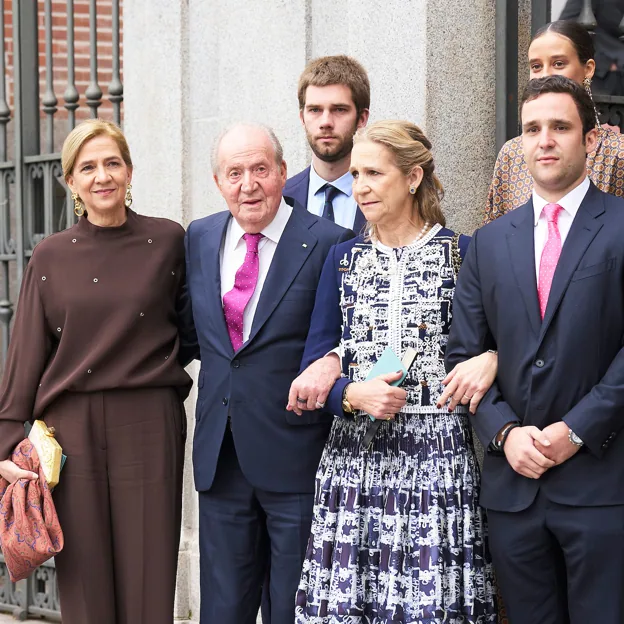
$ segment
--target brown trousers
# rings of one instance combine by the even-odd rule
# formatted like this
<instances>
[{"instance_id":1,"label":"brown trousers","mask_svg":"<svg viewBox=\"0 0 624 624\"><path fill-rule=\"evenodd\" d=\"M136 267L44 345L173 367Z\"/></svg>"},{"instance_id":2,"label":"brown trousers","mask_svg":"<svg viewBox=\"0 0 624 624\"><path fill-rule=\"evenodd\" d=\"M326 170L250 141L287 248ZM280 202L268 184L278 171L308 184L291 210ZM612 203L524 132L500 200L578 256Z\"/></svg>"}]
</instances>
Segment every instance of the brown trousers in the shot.
<instances>
[{"instance_id":1,"label":"brown trousers","mask_svg":"<svg viewBox=\"0 0 624 624\"><path fill-rule=\"evenodd\" d=\"M114 390L92 393L71 393L64 395L47 410L44 417L48 426L54 426L67 460L53 496L65 539L64 549L56 558L56 563L63 624L172 624L180 530L183 462L186 421L182 402L173 387L132 390Z\"/></svg>"}]
</instances>

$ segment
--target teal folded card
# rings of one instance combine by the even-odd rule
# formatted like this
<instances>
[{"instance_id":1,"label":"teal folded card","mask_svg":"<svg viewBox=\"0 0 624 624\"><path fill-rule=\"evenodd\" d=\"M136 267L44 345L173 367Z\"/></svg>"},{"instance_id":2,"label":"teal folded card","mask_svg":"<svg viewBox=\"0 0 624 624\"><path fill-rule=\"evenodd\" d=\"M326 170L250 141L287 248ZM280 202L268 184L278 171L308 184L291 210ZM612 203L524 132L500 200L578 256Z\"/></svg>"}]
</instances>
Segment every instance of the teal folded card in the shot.
<instances>
[{"instance_id":1,"label":"teal folded card","mask_svg":"<svg viewBox=\"0 0 624 624\"><path fill-rule=\"evenodd\" d=\"M391 373L395 373L399 371L403 372L402 377L389 385L398 386L403 382L407 374L407 370L399 358L391 347L387 347L369 372L366 379L370 380L385 374ZM375 420L373 416L369 416L371 420Z\"/></svg>"}]
</instances>

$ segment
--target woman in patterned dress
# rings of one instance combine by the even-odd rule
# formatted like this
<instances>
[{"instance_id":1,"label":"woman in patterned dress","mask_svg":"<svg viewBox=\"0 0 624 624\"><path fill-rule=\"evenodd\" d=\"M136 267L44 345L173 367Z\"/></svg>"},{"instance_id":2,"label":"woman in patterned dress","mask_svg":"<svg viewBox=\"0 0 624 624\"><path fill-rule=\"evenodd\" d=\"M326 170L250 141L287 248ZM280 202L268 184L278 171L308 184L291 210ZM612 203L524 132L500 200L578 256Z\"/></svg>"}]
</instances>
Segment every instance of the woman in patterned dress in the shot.
<instances>
[{"instance_id":1,"label":"woman in patterned dress","mask_svg":"<svg viewBox=\"0 0 624 624\"><path fill-rule=\"evenodd\" d=\"M591 95L590 84L595 68L593 40L585 28L576 22L559 20L547 25L538 31L531 42L528 55L531 79L554 74L561 74L584 85ZM484 222L487 223L527 202L532 194L532 179L524 160L520 136L507 142L500 151L496 163L485 210ZM624 135L598 125L598 143L596 149L587 158L588 175L600 190L619 196L624 196Z\"/></svg>"},{"instance_id":2,"label":"woman in patterned dress","mask_svg":"<svg viewBox=\"0 0 624 624\"><path fill-rule=\"evenodd\" d=\"M469 240L446 229L440 206L442 188L434 172L430 143L419 128L409 122L383 121L357 132L351 163L355 196L370 225L370 233L332 248L320 279L304 360L311 363L339 344L343 376L335 382L327 400L327 409L336 415L317 473L313 525L296 600L296 624L490 624L497 621L492 568L487 544L484 511L478 506L479 476L465 404L452 409L436 406L445 376L443 357L452 316L452 303L457 269ZM391 386L401 373L391 373L366 381L369 372L388 345L401 359L409 346L417 351L416 359L401 387ZM369 447L362 441L371 424L370 414L380 426Z\"/></svg>"}]
</instances>

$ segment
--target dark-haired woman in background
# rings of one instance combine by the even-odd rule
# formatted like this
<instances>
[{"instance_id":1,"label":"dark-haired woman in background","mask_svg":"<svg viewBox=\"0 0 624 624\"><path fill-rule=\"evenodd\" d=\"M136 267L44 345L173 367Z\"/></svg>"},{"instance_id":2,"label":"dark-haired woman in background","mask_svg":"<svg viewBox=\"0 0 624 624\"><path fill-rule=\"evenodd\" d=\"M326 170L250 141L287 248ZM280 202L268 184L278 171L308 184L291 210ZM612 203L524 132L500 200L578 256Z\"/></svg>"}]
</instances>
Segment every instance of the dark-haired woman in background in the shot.
<instances>
[{"instance_id":1,"label":"dark-haired woman in background","mask_svg":"<svg viewBox=\"0 0 624 624\"><path fill-rule=\"evenodd\" d=\"M556 74L561 74L584 85L591 95L591 82L596 66L594 59L594 44L586 29L576 22L559 20L546 25L537 32L531 43L528 54L531 79ZM517 137L505 143L498 155L486 205L484 222L487 223L526 203L531 196L532 180L523 156L521 137ZM588 175L601 191L624 197L624 136L599 125L597 118L598 132L598 143L595 151L587 156Z\"/></svg>"}]
</instances>

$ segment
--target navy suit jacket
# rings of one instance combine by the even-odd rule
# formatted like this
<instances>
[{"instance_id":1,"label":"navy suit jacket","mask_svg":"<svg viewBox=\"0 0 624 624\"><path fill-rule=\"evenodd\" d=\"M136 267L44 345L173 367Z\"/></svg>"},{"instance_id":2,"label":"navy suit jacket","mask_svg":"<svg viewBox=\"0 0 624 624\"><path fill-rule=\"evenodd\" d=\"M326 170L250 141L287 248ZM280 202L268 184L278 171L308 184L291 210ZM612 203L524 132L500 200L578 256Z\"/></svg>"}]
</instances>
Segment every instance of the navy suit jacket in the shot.
<instances>
[{"instance_id":1,"label":"navy suit jacket","mask_svg":"<svg viewBox=\"0 0 624 624\"><path fill-rule=\"evenodd\" d=\"M325 259L332 245L352 237L352 232L299 208L294 209L278 244L259 299L248 341L235 353L230 341L222 308L220 273L220 250L231 215L228 210L191 222L186 235L187 282L200 352L201 368L199 375L193 454L194 477L197 491L209 490L212 485L229 413L239 463L248 481L255 487L275 492L313 492L315 473L331 423L331 418L318 412L307 412L301 417L285 410L291 383L298 374L315 299L316 289Z\"/></svg>"},{"instance_id":2,"label":"navy suit jacket","mask_svg":"<svg viewBox=\"0 0 624 624\"><path fill-rule=\"evenodd\" d=\"M536 481L513 472L504 455L487 451L483 468L481 504L498 511L519 511L531 505L539 488L551 500L564 505L589 506L624 504L624 403L624 200L604 193L591 184L566 238L555 273L543 322L539 312L534 252L534 213L532 201L476 231L460 271L453 307L453 319L446 354L447 369L490 348L498 348L499 365L497 379L480 404L472 422L485 448L506 422L515 421L541 428L563 420L586 444L573 458L551 469Z\"/></svg>"},{"instance_id":3,"label":"navy suit jacket","mask_svg":"<svg viewBox=\"0 0 624 624\"><path fill-rule=\"evenodd\" d=\"M310 178L310 166L287 180L283 193L285 201L290 205L294 207L298 204L302 207L307 210L307 206ZM366 224L366 220L361 210L358 205L356 212L354 223L351 229L357 234L362 233Z\"/></svg>"}]
</instances>

